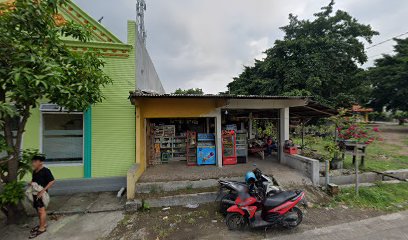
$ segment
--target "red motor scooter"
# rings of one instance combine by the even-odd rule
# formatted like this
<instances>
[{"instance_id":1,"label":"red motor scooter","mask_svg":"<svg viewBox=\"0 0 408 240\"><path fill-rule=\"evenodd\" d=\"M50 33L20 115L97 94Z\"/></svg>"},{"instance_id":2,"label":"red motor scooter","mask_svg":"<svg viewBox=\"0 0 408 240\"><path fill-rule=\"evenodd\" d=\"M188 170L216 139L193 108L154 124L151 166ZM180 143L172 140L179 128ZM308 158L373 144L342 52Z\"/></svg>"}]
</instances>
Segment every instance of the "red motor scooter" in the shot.
<instances>
[{"instance_id":1,"label":"red motor scooter","mask_svg":"<svg viewBox=\"0 0 408 240\"><path fill-rule=\"evenodd\" d=\"M300 203L304 199L305 195L303 191L283 191L267 198L260 202L258 199L247 194L241 194L236 200L234 205L227 209L226 224L230 230L242 230L248 226L252 228L278 226L282 226L286 228L295 228L302 222L303 214L301 210L296 205Z\"/></svg>"}]
</instances>

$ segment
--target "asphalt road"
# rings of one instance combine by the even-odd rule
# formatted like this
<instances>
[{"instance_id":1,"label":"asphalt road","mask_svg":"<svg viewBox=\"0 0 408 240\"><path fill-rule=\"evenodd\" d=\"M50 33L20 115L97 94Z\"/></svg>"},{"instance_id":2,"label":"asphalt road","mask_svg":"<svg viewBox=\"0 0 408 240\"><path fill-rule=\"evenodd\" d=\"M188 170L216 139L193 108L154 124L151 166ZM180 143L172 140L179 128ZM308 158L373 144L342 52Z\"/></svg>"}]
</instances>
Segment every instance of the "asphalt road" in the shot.
<instances>
[{"instance_id":1,"label":"asphalt road","mask_svg":"<svg viewBox=\"0 0 408 240\"><path fill-rule=\"evenodd\" d=\"M277 237L273 238L269 238L269 240L322 240L356 240L354 239L363 240L408 240L408 211L395 213L367 219L359 221L342 224L310 230L300 233Z\"/></svg>"}]
</instances>

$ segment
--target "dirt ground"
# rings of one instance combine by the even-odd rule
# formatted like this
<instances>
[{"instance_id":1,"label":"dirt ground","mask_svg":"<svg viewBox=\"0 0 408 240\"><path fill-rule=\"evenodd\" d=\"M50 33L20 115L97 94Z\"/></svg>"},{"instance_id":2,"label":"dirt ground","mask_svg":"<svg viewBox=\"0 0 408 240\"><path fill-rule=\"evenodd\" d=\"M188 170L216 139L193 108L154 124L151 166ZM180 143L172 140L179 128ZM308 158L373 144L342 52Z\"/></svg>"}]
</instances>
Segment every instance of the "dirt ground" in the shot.
<instances>
[{"instance_id":1,"label":"dirt ground","mask_svg":"<svg viewBox=\"0 0 408 240\"><path fill-rule=\"evenodd\" d=\"M402 155L408 155L408 126L390 125L381 125L380 128L382 137L386 143L397 146L399 148L398 153Z\"/></svg>"},{"instance_id":2,"label":"dirt ground","mask_svg":"<svg viewBox=\"0 0 408 240\"><path fill-rule=\"evenodd\" d=\"M367 209L350 208L344 205L332 205L331 198L317 189L303 184L301 188L306 191L307 200L313 203L311 208L301 208L304 212L304 218L302 223L298 228L291 230L279 228L246 230L242 232L232 232L227 229L224 216L218 213L217 203L205 204L195 209L184 207L172 207L168 209L154 209L127 214L124 218L106 239L131 240L144 239L149 240L172 239L188 240L197 239L261 239L286 235L322 227L330 226L365 219L381 215L386 212ZM191 178L211 178L212 174L219 175L218 169L209 167L207 172L201 169L187 168L181 172L179 166L168 165L150 168L142 178L142 181L149 181L154 177L158 177L165 181L186 177ZM380 125L381 136L388 147L395 149L399 155L408 156L408 126ZM238 172L242 173L244 169L239 168L252 168L256 165L270 174L277 175L288 172L276 162L269 160L260 160L252 157L249 163L241 166L223 169L222 173L226 176L235 176ZM296 188L296 184L285 183L285 189Z\"/></svg>"},{"instance_id":3,"label":"dirt ground","mask_svg":"<svg viewBox=\"0 0 408 240\"><path fill-rule=\"evenodd\" d=\"M261 239L269 237L273 237L295 233L326 226L336 225L342 223L364 219L380 215L384 213L378 211L357 209L350 209L344 206L332 208L326 207L303 209L304 213L304 219L301 225L297 228L292 230L288 230L280 228L262 229L255 229L236 232L228 230L223 216L217 212L217 204L213 203L200 206L196 209L191 209L184 207L173 207L168 210L157 209L125 215L125 217L111 233L106 239L129 240L142 240L176 239L180 240L205 239Z\"/></svg>"},{"instance_id":4,"label":"dirt ground","mask_svg":"<svg viewBox=\"0 0 408 240\"><path fill-rule=\"evenodd\" d=\"M163 209L159 208L127 214L124 218L106 239L129 240L150 240L173 239L185 240L200 239L262 239L268 237L272 237L289 234L296 232L301 232L319 227L329 226L347 222L369 218L383 214L382 212L372 210L352 209L345 206L341 206L331 207L331 198L318 189L311 186L303 186L302 188L306 193L306 197L307 201L312 203L308 209L302 208L304 212L304 219L302 224L296 229L290 231L281 228L261 229L255 229L238 232L229 231L226 226L224 218L218 211L218 203L204 204L195 209L191 209L186 207L172 207L169 209ZM293 185L289 188L294 189L299 188Z\"/></svg>"}]
</instances>

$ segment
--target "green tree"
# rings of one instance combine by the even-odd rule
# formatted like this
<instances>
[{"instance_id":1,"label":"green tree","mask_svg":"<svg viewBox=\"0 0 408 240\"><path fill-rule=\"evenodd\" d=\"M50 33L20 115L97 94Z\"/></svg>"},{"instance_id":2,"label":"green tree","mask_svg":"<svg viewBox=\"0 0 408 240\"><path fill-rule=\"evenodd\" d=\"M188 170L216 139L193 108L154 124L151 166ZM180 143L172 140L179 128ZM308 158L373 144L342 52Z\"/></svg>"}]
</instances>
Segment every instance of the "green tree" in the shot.
<instances>
[{"instance_id":1,"label":"green tree","mask_svg":"<svg viewBox=\"0 0 408 240\"><path fill-rule=\"evenodd\" d=\"M203 95L204 93L202 89L200 88L193 88L185 90L183 90L180 88L176 90L175 91L173 94L183 94L181 95L194 94Z\"/></svg>"},{"instance_id":2,"label":"green tree","mask_svg":"<svg viewBox=\"0 0 408 240\"><path fill-rule=\"evenodd\" d=\"M67 0L44 0L40 1L24 0L17 0L11 3L0 3L0 124L3 134L0 135L0 151L6 152L6 156L0 159L1 181L6 185L5 189L9 189L13 196L21 191L11 191L8 185L21 186L15 183L24 175L24 160L25 152L21 150L22 137L31 109L38 107L39 100L47 99L51 102L65 107L70 110L84 110L94 103L101 102L103 98L101 88L112 81L101 69L104 63L95 52L75 53L69 50L62 40L61 36L85 42L89 40L90 36L88 29L69 21L62 22L58 20L58 6L67 4ZM15 222L19 213L18 204L14 201L7 202L3 199L9 199L3 195L1 209L7 216L9 222Z\"/></svg>"},{"instance_id":3,"label":"green tree","mask_svg":"<svg viewBox=\"0 0 408 240\"><path fill-rule=\"evenodd\" d=\"M346 106L358 101L369 93L369 85L361 75L362 69L358 66L368 61L364 48L364 40L370 43L373 36L379 34L368 25L361 24L347 12L340 10L333 12L334 0L329 5L322 8L321 12L316 13L314 20L299 20L297 16L289 14L289 25L279 28L286 34L282 40L276 40L274 46L266 51L266 58L262 61L256 60L254 66L245 66L243 72L228 85L231 94L257 94L315 96L317 100L337 106Z\"/></svg>"},{"instance_id":4,"label":"green tree","mask_svg":"<svg viewBox=\"0 0 408 240\"><path fill-rule=\"evenodd\" d=\"M399 125L404 125L405 121L406 122L408 118L408 111L402 112L404 111L397 111L393 114L393 118L398 120L399 121Z\"/></svg>"},{"instance_id":5,"label":"green tree","mask_svg":"<svg viewBox=\"0 0 408 240\"><path fill-rule=\"evenodd\" d=\"M373 86L371 104L372 106L381 111L384 106L389 110L394 112L401 111L408 111L408 102L407 104L408 96L408 38L406 39L395 39L397 44L394 48L395 55L385 55L381 58L375 61L375 66L371 68L367 71L367 77Z\"/></svg>"}]
</instances>

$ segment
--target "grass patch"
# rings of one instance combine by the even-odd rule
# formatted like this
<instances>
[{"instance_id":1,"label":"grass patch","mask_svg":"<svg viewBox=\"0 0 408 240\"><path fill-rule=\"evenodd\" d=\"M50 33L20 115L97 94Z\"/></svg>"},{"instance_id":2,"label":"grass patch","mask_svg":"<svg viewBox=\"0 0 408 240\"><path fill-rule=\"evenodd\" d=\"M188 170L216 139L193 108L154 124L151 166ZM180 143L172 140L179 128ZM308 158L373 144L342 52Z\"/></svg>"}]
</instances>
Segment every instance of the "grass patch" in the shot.
<instances>
[{"instance_id":1,"label":"grass patch","mask_svg":"<svg viewBox=\"0 0 408 240\"><path fill-rule=\"evenodd\" d=\"M379 183L372 187L364 187L360 188L359 196L357 197L353 188L342 189L340 194L335 197L334 200L335 203L341 203L352 207L363 208L369 208L379 210L392 211L399 210L408 209L408 183L389 184Z\"/></svg>"},{"instance_id":2,"label":"grass patch","mask_svg":"<svg viewBox=\"0 0 408 240\"><path fill-rule=\"evenodd\" d=\"M404 144L408 146L408 137L404 140Z\"/></svg>"},{"instance_id":3,"label":"grass patch","mask_svg":"<svg viewBox=\"0 0 408 240\"><path fill-rule=\"evenodd\" d=\"M388 144L384 142L375 142L368 146L366 150L365 170L374 170L381 171L401 169L408 169L408 156L398 154L399 147L395 145ZM348 169L354 168L352 161L352 156L346 156L344 163L345 168L350 168Z\"/></svg>"},{"instance_id":4,"label":"grass patch","mask_svg":"<svg viewBox=\"0 0 408 240\"><path fill-rule=\"evenodd\" d=\"M365 164L365 168L361 170L372 170L381 171L403 169L408 169L408 156L399 154L400 146L395 145L387 143L383 141L376 141L368 146L366 150ZM313 140L309 135L309 139L305 139L308 148L315 150L319 154L325 154L324 146L327 145L330 140L320 137L313 137ZM346 154L344 164L344 168L349 169L354 169L354 166L352 162L352 156ZM300 138L294 138L294 142L298 144L302 143ZM408 144L408 138L407 140L407 146Z\"/></svg>"}]
</instances>

